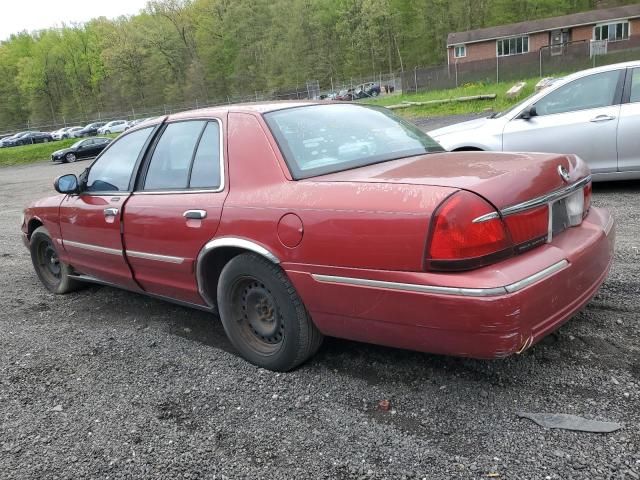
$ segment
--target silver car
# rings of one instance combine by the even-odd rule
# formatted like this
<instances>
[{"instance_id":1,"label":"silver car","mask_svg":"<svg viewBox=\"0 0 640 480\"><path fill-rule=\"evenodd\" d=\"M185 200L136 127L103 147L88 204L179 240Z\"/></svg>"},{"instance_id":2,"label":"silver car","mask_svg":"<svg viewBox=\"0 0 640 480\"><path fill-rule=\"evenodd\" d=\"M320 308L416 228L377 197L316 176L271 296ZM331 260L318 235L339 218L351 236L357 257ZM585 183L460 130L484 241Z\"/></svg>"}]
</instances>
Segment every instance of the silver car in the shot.
<instances>
[{"instance_id":1,"label":"silver car","mask_svg":"<svg viewBox=\"0 0 640 480\"><path fill-rule=\"evenodd\" d=\"M568 76L549 87L529 97L509 110L486 118L470 121L431 131L429 135L449 151L472 150L542 152L576 154L586 161L592 170L594 181L640 179L640 62L628 62L582 71Z\"/></svg>"}]
</instances>

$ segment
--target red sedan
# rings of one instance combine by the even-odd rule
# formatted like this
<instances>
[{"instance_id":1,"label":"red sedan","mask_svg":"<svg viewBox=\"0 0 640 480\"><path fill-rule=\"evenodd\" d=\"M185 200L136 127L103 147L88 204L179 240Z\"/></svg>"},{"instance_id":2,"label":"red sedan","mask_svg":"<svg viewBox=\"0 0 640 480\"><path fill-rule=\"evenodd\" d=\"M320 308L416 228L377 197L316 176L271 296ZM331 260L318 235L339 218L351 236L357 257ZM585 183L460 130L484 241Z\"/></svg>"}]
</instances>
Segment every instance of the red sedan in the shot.
<instances>
[{"instance_id":1,"label":"red sedan","mask_svg":"<svg viewBox=\"0 0 640 480\"><path fill-rule=\"evenodd\" d=\"M585 163L574 155L481 153L477 152L444 153L440 146L420 130L383 109L348 104L276 103L234 106L181 113L142 124L118 137L81 176L63 175L54 182L58 195L41 200L26 209L22 230L40 281L53 293L67 293L85 281L111 285L212 312L218 312L229 338L246 359L269 370L289 370L315 354L325 335L428 352L490 359L523 351L568 320L594 296L607 275L614 251L614 220L606 210L591 207L591 177Z\"/></svg>"}]
</instances>

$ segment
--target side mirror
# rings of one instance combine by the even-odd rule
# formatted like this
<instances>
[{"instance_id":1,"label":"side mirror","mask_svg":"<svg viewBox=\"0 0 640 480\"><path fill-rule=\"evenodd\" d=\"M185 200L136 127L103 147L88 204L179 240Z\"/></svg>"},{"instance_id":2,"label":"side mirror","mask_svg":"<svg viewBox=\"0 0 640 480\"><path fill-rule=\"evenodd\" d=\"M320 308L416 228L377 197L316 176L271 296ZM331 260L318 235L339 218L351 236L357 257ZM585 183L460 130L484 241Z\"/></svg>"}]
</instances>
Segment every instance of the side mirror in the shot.
<instances>
[{"instance_id":1,"label":"side mirror","mask_svg":"<svg viewBox=\"0 0 640 480\"><path fill-rule=\"evenodd\" d=\"M537 116L537 112L535 104L528 109L523 112L520 117L520 118L525 120L529 120L533 117Z\"/></svg>"},{"instance_id":2,"label":"side mirror","mask_svg":"<svg viewBox=\"0 0 640 480\"><path fill-rule=\"evenodd\" d=\"M67 194L71 194L78 193L79 189L79 183L78 179L75 174L67 174L59 177L54 181L54 188L58 193Z\"/></svg>"}]
</instances>

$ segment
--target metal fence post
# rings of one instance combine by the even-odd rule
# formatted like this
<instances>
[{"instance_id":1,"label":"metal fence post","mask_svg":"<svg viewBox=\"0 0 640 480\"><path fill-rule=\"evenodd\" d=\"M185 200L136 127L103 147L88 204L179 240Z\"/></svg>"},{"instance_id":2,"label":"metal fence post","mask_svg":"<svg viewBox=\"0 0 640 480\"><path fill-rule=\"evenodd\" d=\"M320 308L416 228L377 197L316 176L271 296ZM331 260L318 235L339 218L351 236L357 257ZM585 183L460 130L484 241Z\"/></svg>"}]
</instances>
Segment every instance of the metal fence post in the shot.
<instances>
[{"instance_id":1,"label":"metal fence post","mask_svg":"<svg viewBox=\"0 0 640 480\"><path fill-rule=\"evenodd\" d=\"M496 83L499 83L499 57L496 57Z\"/></svg>"},{"instance_id":2,"label":"metal fence post","mask_svg":"<svg viewBox=\"0 0 640 480\"><path fill-rule=\"evenodd\" d=\"M455 70L455 83L456 89L459 85L458 80L458 64L457 60L454 64Z\"/></svg>"},{"instance_id":3,"label":"metal fence post","mask_svg":"<svg viewBox=\"0 0 640 480\"><path fill-rule=\"evenodd\" d=\"M414 80L415 90L416 94L418 90L417 79L417 70L418 66L414 66Z\"/></svg>"}]
</instances>

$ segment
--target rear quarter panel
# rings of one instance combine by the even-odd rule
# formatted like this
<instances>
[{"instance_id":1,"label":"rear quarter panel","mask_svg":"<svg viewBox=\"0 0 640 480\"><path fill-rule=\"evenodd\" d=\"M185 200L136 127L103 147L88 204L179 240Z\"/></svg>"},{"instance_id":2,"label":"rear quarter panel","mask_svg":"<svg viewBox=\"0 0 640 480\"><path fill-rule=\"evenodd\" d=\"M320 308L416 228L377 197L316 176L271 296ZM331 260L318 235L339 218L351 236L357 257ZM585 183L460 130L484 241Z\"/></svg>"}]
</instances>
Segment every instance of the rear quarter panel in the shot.
<instances>
[{"instance_id":1,"label":"rear quarter panel","mask_svg":"<svg viewBox=\"0 0 640 480\"><path fill-rule=\"evenodd\" d=\"M295 181L289 180L286 165L260 116L246 113L230 113L229 117L228 154L230 191L226 201L217 237L236 236L252 240L263 245L279 258L285 267L289 263L375 269L416 271L421 270L430 218L436 207L456 189L452 188L401 184L371 183ZM302 239L296 247L284 246L278 231L278 223L285 214L295 214L302 222Z\"/></svg>"}]
</instances>

